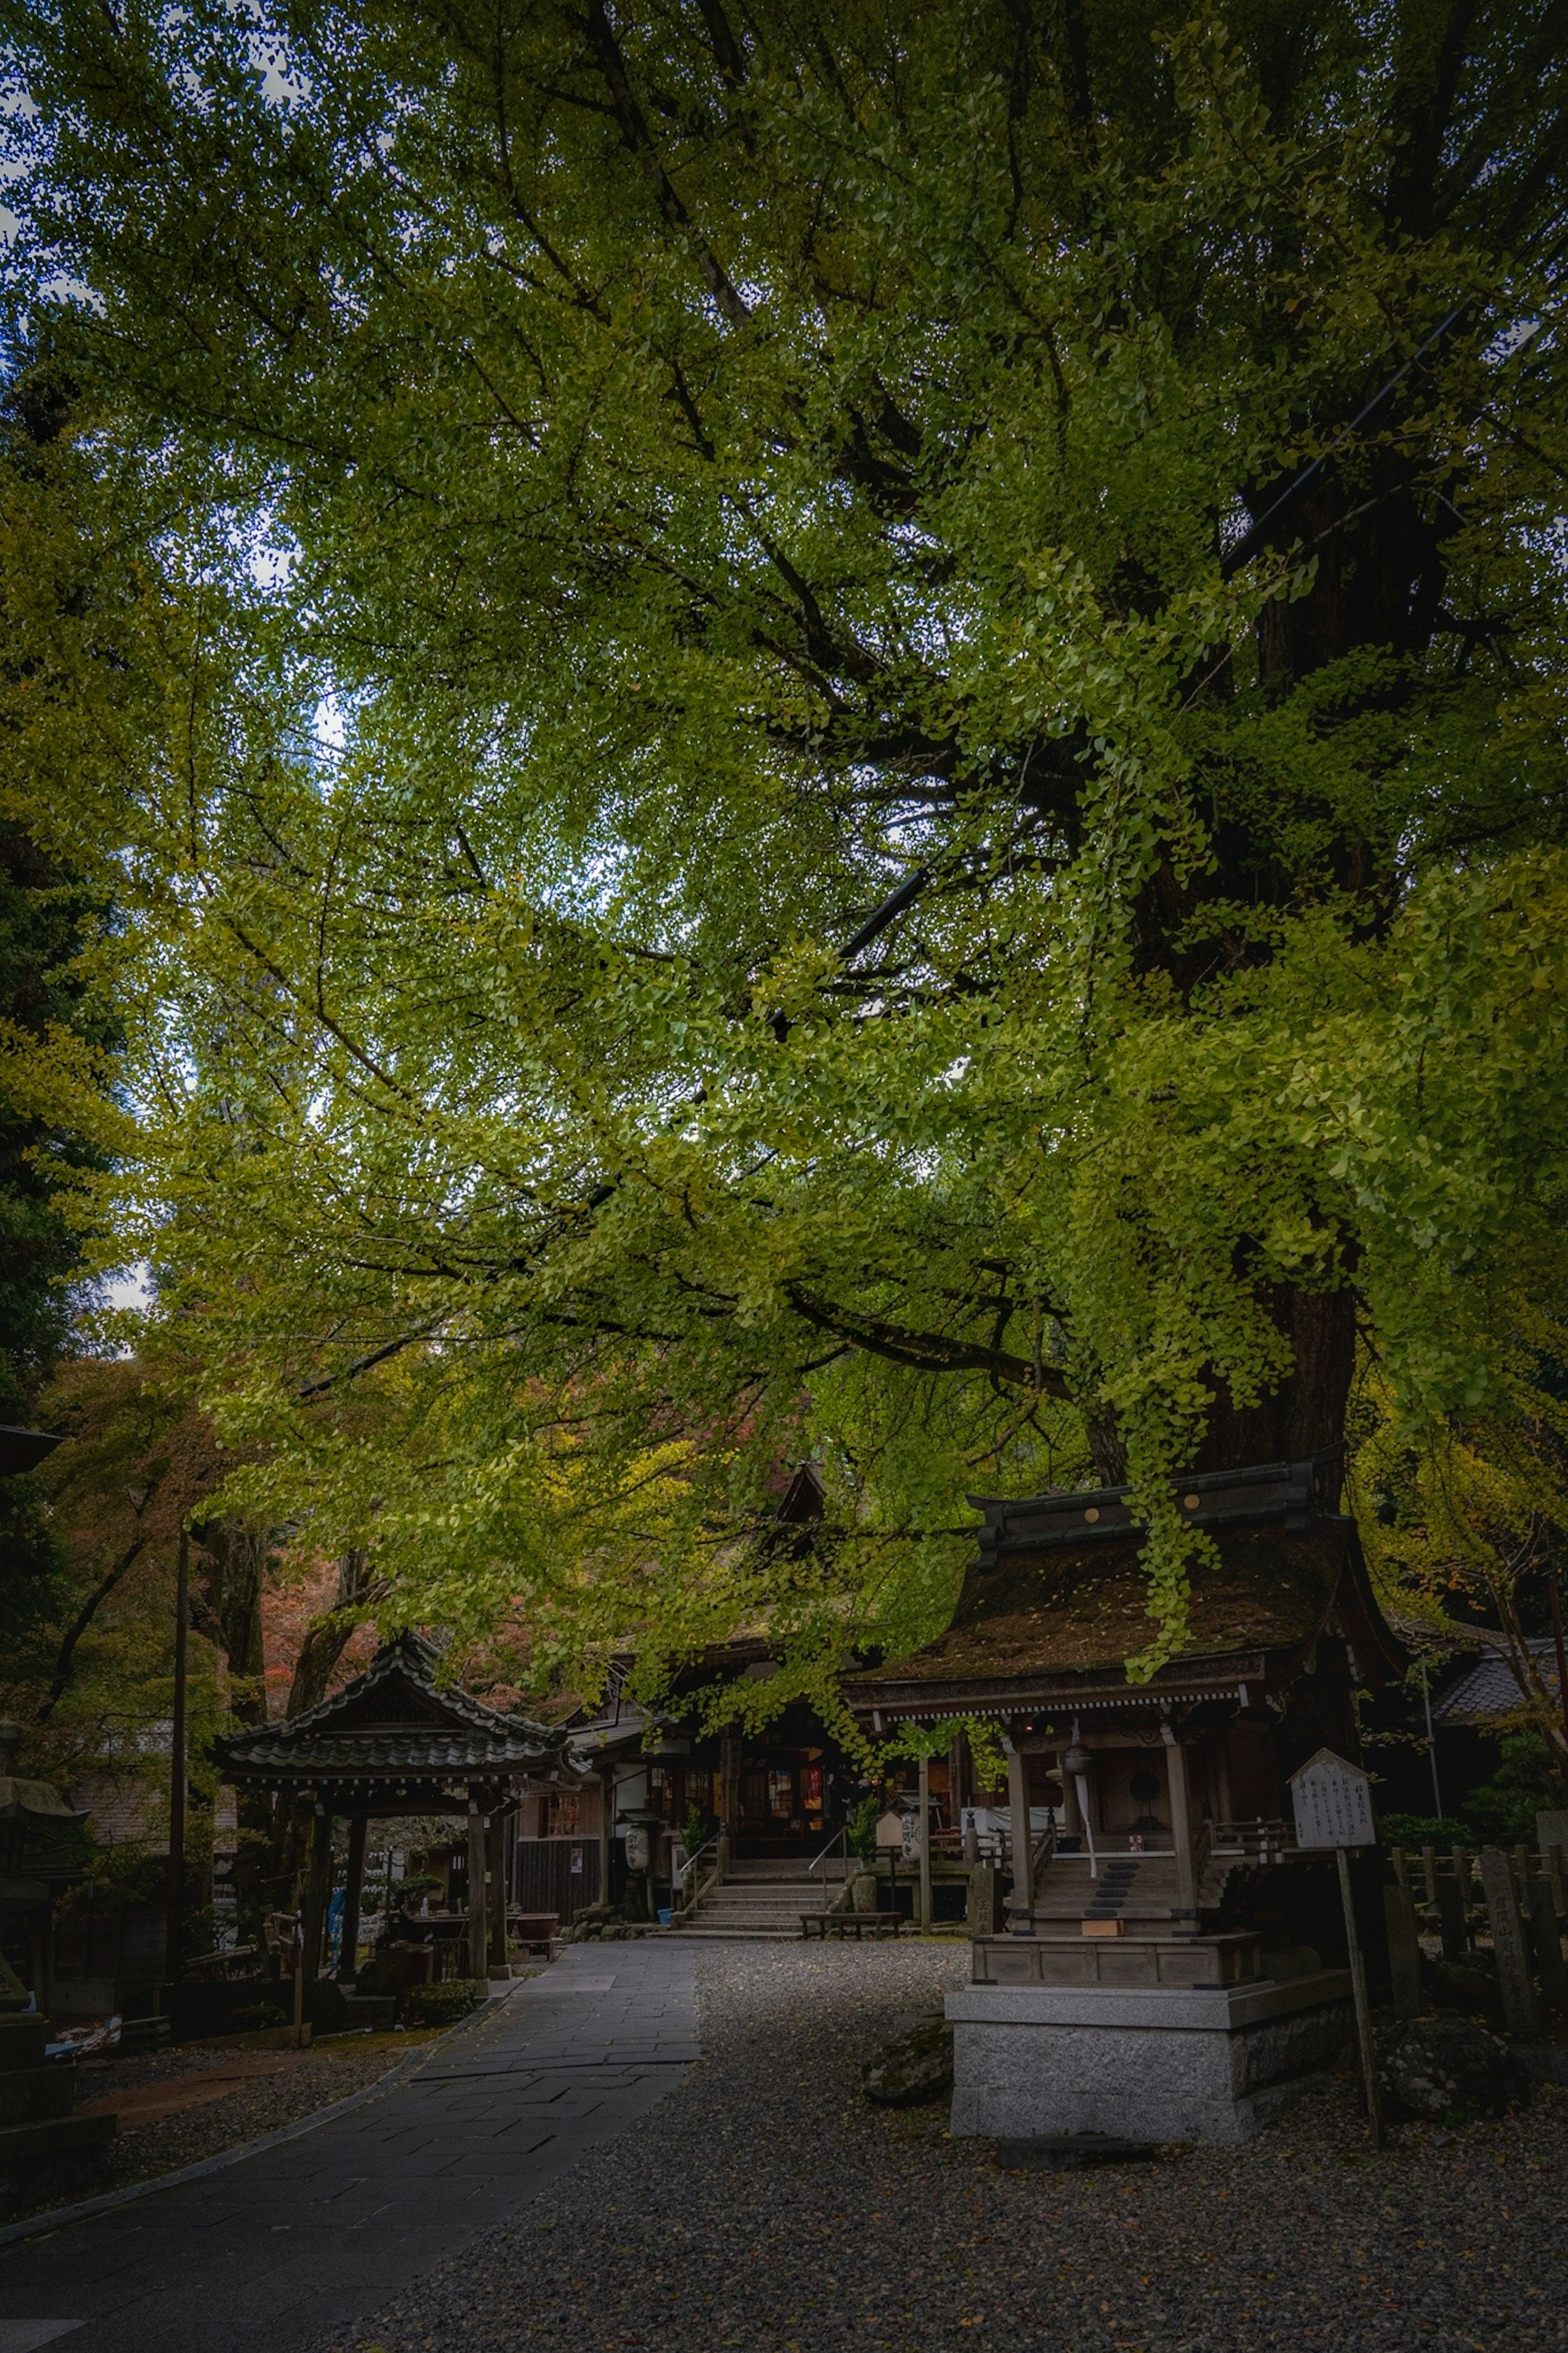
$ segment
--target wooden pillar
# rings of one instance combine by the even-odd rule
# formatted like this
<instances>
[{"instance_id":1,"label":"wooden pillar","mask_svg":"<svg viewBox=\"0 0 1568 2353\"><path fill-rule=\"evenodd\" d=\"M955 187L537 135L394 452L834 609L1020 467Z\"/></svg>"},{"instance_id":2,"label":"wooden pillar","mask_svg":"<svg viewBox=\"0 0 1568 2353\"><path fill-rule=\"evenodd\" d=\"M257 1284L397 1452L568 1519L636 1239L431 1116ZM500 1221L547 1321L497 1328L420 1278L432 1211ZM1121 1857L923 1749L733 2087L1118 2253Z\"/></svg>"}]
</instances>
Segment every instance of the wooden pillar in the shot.
<instances>
[{"instance_id":1,"label":"wooden pillar","mask_svg":"<svg viewBox=\"0 0 1568 2353\"><path fill-rule=\"evenodd\" d=\"M350 1820L345 1887L338 1973L340 1982L354 1980L357 1977L357 1955L367 1822L363 1813L356 1813Z\"/></svg>"},{"instance_id":2,"label":"wooden pillar","mask_svg":"<svg viewBox=\"0 0 1568 2353\"><path fill-rule=\"evenodd\" d=\"M930 1806L930 1765L928 1757L922 1755L919 1760L919 1799L921 1820L919 1856L920 1910L921 1929L929 1931L932 1925L932 1884Z\"/></svg>"},{"instance_id":3,"label":"wooden pillar","mask_svg":"<svg viewBox=\"0 0 1568 2353\"><path fill-rule=\"evenodd\" d=\"M740 1834L742 1757L742 1741L737 1735L725 1734L721 1741L721 1826L718 1852L721 1875L726 1874L736 1856Z\"/></svg>"},{"instance_id":4,"label":"wooden pillar","mask_svg":"<svg viewBox=\"0 0 1568 2353\"><path fill-rule=\"evenodd\" d=\"M505 1976L508 1969L507 1931L508 1889L507 1860L512 1818L498 1810L491 1814L487 1843L489 1943L489 1968Z\"/></svg>"},{"instance_id":5,"label":"wooden pillar","mask_svg":"<svg viewBox=\"0 0 1568 2353\"><path fill-rule=\"evenodd\" d=\"M1168 1723L1163 1727L1168 1764L1169 1792L1177 1882L1177 1900L1173 1915L1173 1928L1193 1932L1198 1925L1198 1894L1185 1749Z\"/></svg>"},{"instance_id":6,"label":"wooden pillar","mask_svg":"<svg viewBox=\"0 0 1568 2353\"><path fill-rule=\"evenodd\" d=\"M1230 1745L1228 1730L1223 1730L1210 1742L1210 1755L1213 1761L1213 1799L1215 1823L1231 1823L1235 1819L1230 1768Z\"/></svg>"},{"instance_id":7,"label":"wooden pillar","mask_svg":"<svg viewBox=\"0 0 1568 2353\"><path fill-rule=\"evenodd\" d=\"M615 1779L613 1767L605 1767L599 1774L600 1805L598 1844L599 1882L595 1901L601 1905L608 1905L611 1894L611 1843L613 1832Z\"/></svg>"},{"instance_id":8,"label":"wooden pillar","mask_svg":"<svg viewBox=\"0 0 1568 2353\"><path fill-rule=\"evenodd\" d=\"M308 1860L305 1898L302 1910L300 1978L306 1986L315 1981L321 1973L321 1948L331 1889L332 1831L333 1817L329 1808L319 1805L310 1819Z\"/></svg>"},{"instance_id":9,"label":"wooden pillar","mask_svg":"<svg viewBox=\"0 0 1568 2353\"><path fill-rule=\"evenodd\" d=\"M1032 1845L1026 1758L1015 1746L1008 1745L1009 1844L1012 1868L1012 1888L1008 1902L1008 1931L1013 1934L1032 1935L1033 1928Z\"/></svg>"},{"instance_id":10,"label":"wooden pillar","mask_svg":"<svg viewBox=\"0 0 1568 2353\"><path fill-rule=\"evenodd\" d=\"M471 1979L481 1980L488 1978L489 1947L486 1883L487 1851L487 1824L480 1790L470 1788L468 1819L468 1972Z\"/></svg>"}]
</instances>

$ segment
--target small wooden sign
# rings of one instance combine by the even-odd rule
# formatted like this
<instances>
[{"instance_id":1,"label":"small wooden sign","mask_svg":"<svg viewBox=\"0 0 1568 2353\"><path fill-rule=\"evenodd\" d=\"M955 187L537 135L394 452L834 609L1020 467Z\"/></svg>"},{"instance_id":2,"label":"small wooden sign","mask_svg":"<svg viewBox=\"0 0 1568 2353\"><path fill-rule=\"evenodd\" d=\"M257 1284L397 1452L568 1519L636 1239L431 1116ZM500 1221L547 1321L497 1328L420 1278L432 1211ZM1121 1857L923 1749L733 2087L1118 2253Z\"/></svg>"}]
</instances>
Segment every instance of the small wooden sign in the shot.
<instances>
[{"instance_id":1,"label":"small wooden sign","mask_svg":"<svg viewBox=\"0 0 1568 2353\"><path fill-rule=\"evenodd\" d=\"M907 1853L909 1842L905 1826L908 1818L897 1810L889 1809L879 1820L876 1831L876 1842L879 1849L897 1849Z\"/></svg>"},{"instance_id":2,"label":"small wooden sign","mask_svg":"<svg viewBox=\"0 0 1568 2353\"><path fill-rule=\"evenodd\" d=\"M1289 1777L1298 1845L1303 1848L1329 1849L1369 1846L1377 1842L1369 1775L1333 1752L1324 1747Z\"/></svg>"},{"instance_id":3,"label":"small wooden sign","mask_svg":"<svg viewBox=\"0 0 1568 2353\"><path fill-rule=\"evenodd\" d=\"M1125 1921L1118 1916L1095 1918L1086 1917L1081 1920L1081 1933L1084 1937L1098 1938L1110 1938L1124 1936L1126 1930Z\"/></svg>"}]
</instances>

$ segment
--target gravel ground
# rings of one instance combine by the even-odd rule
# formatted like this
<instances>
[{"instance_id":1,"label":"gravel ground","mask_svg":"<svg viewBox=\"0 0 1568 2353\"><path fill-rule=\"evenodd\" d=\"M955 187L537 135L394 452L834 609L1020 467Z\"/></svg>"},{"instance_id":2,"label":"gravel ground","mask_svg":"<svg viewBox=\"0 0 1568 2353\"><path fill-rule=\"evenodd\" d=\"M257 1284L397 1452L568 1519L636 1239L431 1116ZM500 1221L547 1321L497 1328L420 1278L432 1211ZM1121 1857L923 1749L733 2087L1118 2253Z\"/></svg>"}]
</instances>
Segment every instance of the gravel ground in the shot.
<instances>
[{"instance_id":1,"label":"gravel ground","mask_svg":"<svg viewBox=\"0 0 1568 2353\"><path fill-rule=\"evenodd\" d=\"M278 2130L374 2082L410 2051L436 2039L425 2033L341 2038L299 2055L286 2073L237 2084L234 2090L160 2121L121 2129L110 2143L108 2174L93 2191L120 2189L197 2162ZM184 2044L174 2051L122 2059L79 2063L77 2097L79 2106L142 2086L209 2072L233 2056L232 2050ZM7 2220L18 2220L62 2202L57 2191L34 2205L16 2208Z\"/></svg>"},{"instance_id":2,"label":"gravel ground","mask_svg":"<svg viewBox=\"0 0 1568 2353\"><path fill-rule=\"evenodd\" d=\"M851 1948L720 1947L699 1957L704 2063L635 2133L589 2156L509 2223L353 2329L320 2340L326 2353L595 2353L631 2347L664 2353L829 2353L850 2346L887 2353L1381 2353L1418 2344L1438 2352L1568 2347L1568 2246L1563 2199L1568 2094L1548 2086L1528 2112L1449 2134L1411 2128L1380 2157L1369 2153L1349 2077L1300 2104L1274 2132L1242 2148L1174 2151L1155 2162L1067 2176L999 2171L992 2144L947 2137L942 2109L898 2115L868 2108L858 2093L858 2062L964 1973L966 1950L912 1945Z\"/></svg>"},{"instance_id":3,"label":"gravel ground","mask_svg":"<svg viewBox=\"0 0 1568 2353\"><path fill-rule=\"evenodd\" d=\"M354 2039L345 2038L341 2048L306 2051L288 2072L240 2084L231 2092L160 2121L120 2130L110 2147L110 2187L118 2188L195 2163L281 2128L374 2082L405 2054L409 2038L398 2037L393 2048L382 2037L366 2037L356 2049ZM226 2054L208 2051L205 2055L209 2067ZM109 2084L89 2095L97 2098L117 2087Z\"/></svg>"}]
</instances>

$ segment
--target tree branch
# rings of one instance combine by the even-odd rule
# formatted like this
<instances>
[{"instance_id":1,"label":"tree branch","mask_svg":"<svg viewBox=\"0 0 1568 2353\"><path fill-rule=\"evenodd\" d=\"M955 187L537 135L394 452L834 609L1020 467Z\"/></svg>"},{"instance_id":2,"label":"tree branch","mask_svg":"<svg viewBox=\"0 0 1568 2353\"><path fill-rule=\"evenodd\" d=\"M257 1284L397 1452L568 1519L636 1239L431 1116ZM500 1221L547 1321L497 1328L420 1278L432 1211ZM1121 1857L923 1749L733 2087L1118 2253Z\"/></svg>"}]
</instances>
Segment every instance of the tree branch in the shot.
<instances>
[{"instance_id":1,"label":"tree branch","mask_svg":"<svg viewBox=\"0 0 1568 2353\"><path fill-rule=\"evenodd\" d=\"M1027 1359L1000 1349L937 1334L924 1333L813 1298L800 1284L785 1284L784 1294L797 1313L810 1324L889 1360L931 1373L984 1372L1006 1383L1067 1398L1068 1393L1064 1377L1051 1367L1037 1368Z\"/></svg>"}]
</instances>

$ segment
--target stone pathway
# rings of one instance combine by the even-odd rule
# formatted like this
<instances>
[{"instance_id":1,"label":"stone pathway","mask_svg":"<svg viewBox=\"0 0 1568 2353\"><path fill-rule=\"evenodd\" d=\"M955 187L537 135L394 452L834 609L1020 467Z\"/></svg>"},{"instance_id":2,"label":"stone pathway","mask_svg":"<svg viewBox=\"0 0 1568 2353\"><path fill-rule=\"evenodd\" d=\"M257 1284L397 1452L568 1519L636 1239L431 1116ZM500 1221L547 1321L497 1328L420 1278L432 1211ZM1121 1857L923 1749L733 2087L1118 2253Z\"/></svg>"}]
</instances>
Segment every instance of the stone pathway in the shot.
<instances>
[{"instance_id":1,"label":"stone pathway","mask_svg":"<svg viewBox=\"0 0 1568 2353\"><path fill-rule=\"evenodd\" d=\"M697 2054L692 1954L650 1940L573 1948L544 1976L521 1983L477 2026L436 2046L416 2072L357 2107L237 2163L41 2236L0 2247L0 2353L25 2353L57 2341L70 2353L289 2353L373 2308L509 2215L589 2149L623 2133L680 2081Z\"/></svg>"},{"instance_id":2,"label":"stone pathway","mask_svg":"<svg viewBox=\"0 0 1568 2353\"><path fill-rule=\"evenodd\" d=\"M1349 2067L1254 2143L1168 2152L1154 2161L1062 2175L1003 2169L993 2142L949 2137L942 2106L900 2113L870 2108L858 2089L860 2061L965 1975L968 1948L910 1940L871 1947L712 1946L699 1956L702 2063L635 2134L586 2155L455 2263L438 2264L353 2326L328 2333L316 2353L1568 2353L1568 2262L1562 2188L1568 2169L1568 2087L1544 2086L1529 2110L1449 2132L1408 2126L1374 2157Z\"/></svg>"}]
</instances>

